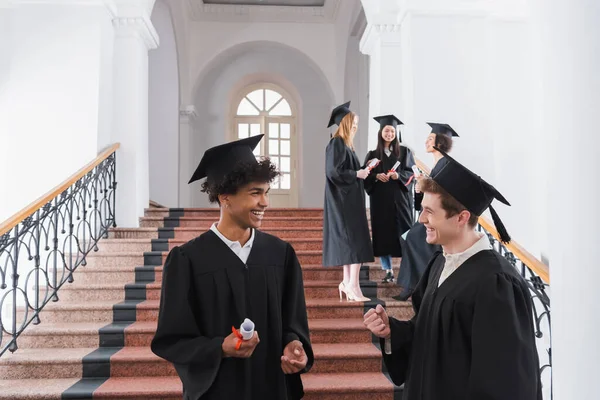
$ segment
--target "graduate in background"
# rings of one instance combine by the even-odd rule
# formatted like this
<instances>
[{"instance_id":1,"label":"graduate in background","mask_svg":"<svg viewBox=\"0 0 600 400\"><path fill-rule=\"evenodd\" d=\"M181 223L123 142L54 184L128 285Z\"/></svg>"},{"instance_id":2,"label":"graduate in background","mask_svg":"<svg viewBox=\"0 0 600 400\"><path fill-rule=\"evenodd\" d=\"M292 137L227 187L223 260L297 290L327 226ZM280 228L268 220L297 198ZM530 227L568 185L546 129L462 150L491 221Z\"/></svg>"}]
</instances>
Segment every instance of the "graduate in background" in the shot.
<instances>
[{"instance_id":1,"label":"graduate in background","mask_svg":"<svg viewBox=\"0 0 600 400\"><path fill-rule=\"evenodd\" d=\"M301 268L293 248L288 243L258 230L268 204L269 184L280 174L267 158L258 163L253 153L263 134L212 148L206 151L190 182L207 177L201 189L207 193L211 202L219 202L221 218L205 233L183 245L171 250L164 266L158 326L150 348L155 354L173 363L183 384L184 400L253 399L294 400L303 398L303 388L300 375L310 369L314 359L309 336ZM250 340L240 341L236 330L246 317L255 323L255 334Z\"/></svg>"},{"instance_id":2,"label":"graduate in background","mask_svg":"<svg viewBox=\"0 0 600 400\"><path fill-rule=\"evenodd\" d=\"M406 147L400 145L401 134L398 126L403 124L395 115L386 115L373 118L380 124L377 148L367 153L365 161L365 167L371 159L376 158L380 160L378 166L374 168L364 182L365 190L370 197L370 209L374 256L380 257L383 269L387 272L382 282L389 283L394 281L392 266L392 257L402 257L402 250L400 242L402 234L410 229L413 224L411 192L409 182L413 173L411 167L415 164L412 152Z\"/></svg>"},{"instance_id":3,"label":"graduate in background","mask_svg":"<svg viewBox=\"0 0 600 400\"><path fill-rule=\"evenodd\" d=\"M397 300L405 301L410 297L414 289L424 273L426 268L434 253L441 250L441 246L427 243L426 238L426 229L422 223L417 222L406 235L406 239L402 241L403 256L401 260L400 268L397 283L403 289L399 295L392 297ZM449 124L432 123L428 123L431 129L425 143L426 152L432 154L434 158L434 164L431 173L435 172L446 164L443 154L435 149L436 147L445 152L450 152L453 145L453 137L459 136L453 128ZM420 211L423 194L419 189L419 181L425 176L419 175L415 186L414 205L415 210Z\"/></svg>"},{"instance_id":4,"label":"graduate in background","mask_svg":"<svg viewBox=\"0 0 600 400\"><path fill-rule=\"evenodd\" d=\"M396 385L405 384L403 400L501 399L506 400L542 400L539 363L534 334L532 302L526 282L506 259L492 248L486 235L475 231L479 215L489 208L501 240L506 243L510 241L510 237L491 204L494 199L508 205L508 201L490 184L445 154L446 164L421 183L421 190L424 194L420 219L427 229L427 243L442 245L443 251L435 255L413 295L414 317L409 321L401 321L388 317L383 307L379 305L365 314L364 323L370 331L379 337L384 361L391 378Z\"/></svg>"},{"instance_id":5,"label":"graduate in background","mask_svg":"<svg viewBox=\"0 0 600 400\"><path fill-rule=\"evenodd\" d=\"M338 287L341 301L344 292L348 301L366 301L371 300L364 296L359 284L360 267L363 262L370 262L374 260L373 252L366 213L364 188L363 181L369 174L369 169L361 167L360 162L354 150L353 140L358 128L358 116L349 109L350 101L335 108L332 112L328 127L338 124L338 129L329 142L326 149L325 171L326 176L324 208L323 245L323 266L343 266L343 280Z\"/></svg>"}]
</instances>

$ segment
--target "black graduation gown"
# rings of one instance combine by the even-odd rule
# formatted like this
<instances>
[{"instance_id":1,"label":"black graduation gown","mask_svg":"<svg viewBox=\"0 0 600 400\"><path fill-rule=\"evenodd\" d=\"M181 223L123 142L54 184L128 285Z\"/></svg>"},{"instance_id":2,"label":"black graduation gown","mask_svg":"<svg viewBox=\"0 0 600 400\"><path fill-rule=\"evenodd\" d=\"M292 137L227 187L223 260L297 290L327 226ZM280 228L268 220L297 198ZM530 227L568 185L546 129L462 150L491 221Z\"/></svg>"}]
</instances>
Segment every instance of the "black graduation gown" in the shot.
<instances>
[{"instance_id":1,"label":"black graduation gown","mask_svg":"<svg viewBox=\"0 0 600 400\"><path fill-rule=\"evenodd\" d=\"M446 260L440 252L433 259L412 298L415 315L410 321L399 321L390 317L392 355L387 355L382 351L385 364L395 385L405 384L403 400L542 400L539 364L534 335L532 304L527 285L507 260L492 249L475 254L465 262L438 287L438 282ZM380 346L384 350L384 340Z\"/></svg>"},{"instance_id":2,"label":"black graduation gown","mask_svg":"<svg viewBox=\"0 0 600 400\"><path fill-rule=\"evenodd\" d=\"M357 178L356 171L362 168L354 151L345 145L341 138L331 138L326 150L326 178L324 208L323 259L323 266L337 266L356 263L370 262L374 260L373 252L365 207L365 196L362 180Z\"/></svg>"},{"instance_id":3,"label":"black graduation gown","mask_svg":"<svg viewBox=\"0 0 600 400\"><path fill-rule=\"evenodd\" d=\"M314 357L310 343L301 269L293 248L287 243L271 235L256 230L252 249L246 264L211 230L191 241L170 251L165 263L157 331L151 345L152 350L156 355L173 363L182 381L185 400L220 400L225 399L248 400L295 400L304 397L300 374L285 375L280 367L284 346L293 340L300 340L309 359L306 368L301 373L308 371L312 365ZM232 326L238 328L245 317L254 321L260 340L251 358L223 358L221 345L225 337L232 333Z\"/></svg>"},{"instance_id":4,"label":"black graduation gown","mask_svg":"<svg viewBox=\"0 0 600 400\"><path fill-rule=\"evenodd\" d=\"M370 211L374 256L381 256L390 255L394 257L402 257L400 238L402 234L410 229L413 224L412 206L410 187L412 183L407 187L406 185L413 174L411 167L415 163L411 152L405 147L401 147L400 156L396 157L391 153L389 157L384 153L380 163L370 174L364 183L365 190L370 197ZM400 165L397 170L400 179L383 182L376 180L376 175L380 173L386 173L400 160ZM376 151L369 151L366 156L364 166L370 160L376 157Z\"/></svg>"},{"instance_id":5,"label":"black graduation gown","mask_svg":"<svg viewBox=\"0 0 600 400\"><path fill-rule=\"evenodd\" d=\"M426 229L424 225L417 221L406 235L406 240L401 240L403 255L401 262L397 284L402 287L407 291L412 291L416 286L423 275L429 262L435 253L442 250L441 246L427 243L426 238ZM415 193L414 200L414 206L417 211L421 210L422 193ZM431 175L435 173L448 162L446 158L440 158L432 170Z\"/></svg>"}]
</instances>

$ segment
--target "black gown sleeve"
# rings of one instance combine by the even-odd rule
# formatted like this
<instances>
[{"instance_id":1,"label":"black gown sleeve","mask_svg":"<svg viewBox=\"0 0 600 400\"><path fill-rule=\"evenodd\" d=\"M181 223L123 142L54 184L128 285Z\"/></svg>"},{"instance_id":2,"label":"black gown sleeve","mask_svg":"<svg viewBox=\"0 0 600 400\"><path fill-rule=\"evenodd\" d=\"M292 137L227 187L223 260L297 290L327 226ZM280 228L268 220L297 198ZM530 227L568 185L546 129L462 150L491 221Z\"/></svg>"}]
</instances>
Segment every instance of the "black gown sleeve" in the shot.
<instances>
[{"instance_id":1,"label":"black gown sleeve","mask_svg":"<svg viewBox=\"0 0 600 400\"><path fill-rule=\"evenodd\" d=\"M401 151L400 158L400 165L397 170L399 177L399 183L403 191L408 192L411 185L406 185L413 175L412 167L415 163L413 154L407 147L400 147Z\"/></svg>"},{"instance_id":2,"label":"black gown sleeve","mask_svg":"<svg viewBox=\"0 0 600 400\"><path fill-rule=\"evenodd\" d=\"M394 318L390 318L391 339L391 354L385 354L385 340L380 338L380 345L384 362L386 366L391 379L395 385L400 386L405 382L409 366L415 327L421 303L428 285L430 271L437 257L438 253L431 260L424 275L418 284L412 295L412 300L414 315L412 319L407 321L401 321Z\"/></svg>"},{"instance_id":3,"label":"black gown sleeve","mask_svg":"<svg viewBox=\"0 0 600 400\"><path fill-rule=\"evenodd\" d=\"M223 337L210 338L203 336L196 319L192 300L196 298L192 284L192 274L190 260L178 246L170 251L164 266L157 330L151 344L151 350L158 356L173 363L180 374L184 387L192 387L201 393L206 391L212 385L221 364ZM185 376L188 371L190 376Z\"/></svg>"},{"instance_id":4,"label":"black gown sleeve","mask_svg":"<svg viewBox=\"0 0 600 400\"><path fill-rule=\"evenodd\" d=\"M472 327L471 371L468 384L466 400L489 399L532 400L541 398L539 383L539 363L533 329L532 305L527 287L515 277L502 273L491 275L479 288L475 304Z\"/></svg>"},{"instance_id":5,"label":"black gown sleeve","mask_svg":"<svg viewBox=\"0 0 600 400\"><path fill-rule=\"evenodd\" d=\"M333 138L329 143L326 150L326 176L331 182L338 186L347 186L355 184L357 177L357 171L349 169L345 169L344 166L346 159L346 146L341 138Z\"/></svg>"},{"instance_id":6,"label":"black gown sleeve","mask_svg":"<svg viewBox=\"0 0 600 400\"><path fill-rule=\"evenodd\" d=\"M304 350L308 358L307 365L300 373L308 372L311 368L314 362L314 356L310 340L302 274L302 270L295 252L291 245L287 244L286 255L286 272L282 314L283 320L283 347L295 340L299 340L303 345Z\"/></svg>"},{"instance_id":7,"label":"black gown sleeve","mask_svg":"<svg viewBox=\"0 0 600 400\"><path fill-rule=\"evenodd\" d=\"M373 193L374 187L376 183L376 173L372 172L367 177L364 181L364 188L367 194L370 195ZM366 168L366 166L369 160L373 158L373 152L369 151L367 154L362 168Z\"/></svg>"}]
</instances>

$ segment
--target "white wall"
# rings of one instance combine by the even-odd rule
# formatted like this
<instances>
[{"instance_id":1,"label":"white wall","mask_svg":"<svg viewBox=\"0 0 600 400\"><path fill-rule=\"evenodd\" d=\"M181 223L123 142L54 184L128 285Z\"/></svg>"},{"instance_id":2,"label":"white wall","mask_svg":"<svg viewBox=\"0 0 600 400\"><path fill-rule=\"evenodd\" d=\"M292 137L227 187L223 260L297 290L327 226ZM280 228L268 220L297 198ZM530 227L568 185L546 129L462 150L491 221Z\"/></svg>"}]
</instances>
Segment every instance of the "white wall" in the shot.
<instances>
[{"instance_id":1,"label":"white wall","mask_svg":"<svg viewBox=\"0 0 600 400\"><path fill-rule=\"evenodd\" d=\"M432 160L424 151L424 140L430 128L424 123L428 121L449 123L461 136L455 140L452 155L498 188L513 206L506 207L498 203L497 210L514 239L539 258L547 248L539 229L543 221L543 208L546 201L542 190L532 190L532 184L542 189L539 177L540 165L536 144L540 140L534 129L533 71L527 23L518 18L499 18L482 13L413 12L406 16L403 23L407 25L410 49L403 49L409 58L412 80L411 116L415 123L408 129L407 140L420 158L431 166Z\"/></svg>"},{"instance_id":2,"label":"white wall","mask_svg":"<svg viewBox=\"0 0 600 400\"><path fill-rule=\"evenodd\" d=\"M194 98L198 91L198 87L203 80L203 76L207 68L219 54L239 44L265 41L278 43L298 50L312 61L312 67L319 76L320 81L325 79L327 90L335 93L335 98L342 98L342 85L336 85L339 73L336 61L334 24L280 23L242 23L194 22L189 28L189 60L190 82L194 84L189 86L190 98Z\"/></svg>"},{"instance_id":3,"label":"white wall","mask_svg":"<svg viewBox=\"0 0 600 400\"><path fill-rule=\"evenodd\" d=\"M600 389L598 385L600 350L598 343L598 330L600 326L600 308L597 285L600 278L596 252L599 237L597 228L600 223L599 200L600 191L597 118L600 101L600 29L598 23L600 19L600 3L595 0L531 0L530 4L534 38L533 45L537 58L535 66L539 83L539 94L536 98L537 107L540 111L538 126L542 139L538 141L536 150L546 159L542 165L547 183L545 217L548 222L552 296L553 383L555 400L588 399L600 399Z\"/></svg>"},{"instance_id":4,"label":"white wall","mask_svg":"<svg viewBox=\"0 0 600 400\"><path fill-rule=\"evenodd\" d=\"M179 88L176 43L169 6L162 1L157 1L154 7L151 20L160 38L160 46L156 49L149 52L149 153L150 199L166 207L177 207L179 203L178 195L179 187L178 174L179 170Z\"/></svg>"},{"instance_id":5,"label":"white wall","mask_svg":"<svg viewBox=\"0 0 600 400\"><path fill-rule=\"evenodd\" d=\"M109 50L103 43L110 37L110 17L103 5L81 7L37 4L16 6L11 12L12 47L10 63L10 80L4 82L0 96L2 146L5 150L4 168L0 171L0 180L4 188L18 188L9 196L0 196L0 222L48 191L68 177L96 156L99 144L107 143L106 138L98 140L99 112L101 94L99 89L101 79L106 77L104 69L108 66L101 62L102 49ZM104 116L109 111L103 110Z\"/></svg>"},{"instance_id":6,"label":"white wall","mask_svg":"<svg viewBox=\"0 0 600 400\"><path fill-rule=\"evenodd\" d=\"M194 100L198 115L195 121L195 132L192 146L181 151L191 151L192 165L180 166L191 176L204 151L208 148L229 140L226 134L227 120L231 107L231 92L242 80L251 83L249 76L263 81L267 79L283 87L286 91L298 93L298 98L294 99L300 111L299 148L300 169L299 174L299 207L322 207L324 184L324 156L326 143L329 139L329 133L326 127L333 100L327 83L308 57L296 49L273 42L256 42L250 44L240 45L224 53L208 67L201 82L197 85L198 90ZM206 195L200 192L200 184L193 184L193 206L204 206L208 204Z\"/></svg>"}]
</instances>

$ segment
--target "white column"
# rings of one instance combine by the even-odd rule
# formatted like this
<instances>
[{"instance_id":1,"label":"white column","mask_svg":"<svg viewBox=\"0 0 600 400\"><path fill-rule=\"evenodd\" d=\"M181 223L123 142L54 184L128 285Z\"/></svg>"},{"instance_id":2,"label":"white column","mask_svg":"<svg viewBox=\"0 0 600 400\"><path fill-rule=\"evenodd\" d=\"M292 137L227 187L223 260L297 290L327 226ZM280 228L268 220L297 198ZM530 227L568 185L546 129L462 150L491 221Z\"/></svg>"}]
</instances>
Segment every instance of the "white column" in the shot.
<instances>
[{"instance_id":1,"label":"white column","mask_svg":"<svg viewBox=\"0 0 600 400\"><path fill-rule=\"evenodd\" d=\"M379 126L371 117L384 114L394 114L404 121L404 110L402 98L402 85L403 81L401 68L402 62L402 55L400 29L400 24L375 24L369 23L361 39L360 48L361 52L370 56L369 73L369 86L370 92L369 96L368 149L376 148ZM365 125L363 121L363 130Z\"/></svg>"},{"instance_id":2,"label":"white column","mask_svg":"<svg viewBox=\"0 0 600 400\"><path fill-rule=\"evenodd\" d=\"M148 119L148 50L156 48L159 42L157 34L150 20L151 4L149 8L147 2L117 0L109 7L114 14L113 25L115 29L113 91L114 95L113 110L113 142L121 142L121 148L117 155L117 193L116 216L118 227L137 227L141 216L149 205Z\"/></svg>"},{"instance_id":3,"label":"white column","mask_svg":"<svg viewBox=\"0 0 600 400\"><path fill-rule=\"evenodd\" d=\"M193 144L192 138L194 130L193 125L197 115L196 109L194 105L188 105L180 109L179 154L179 207L192 207L193 201L191 188L188 183L196 167L200 160L201 154L196 157L192 154Z\"/></svg>"},{"instance_id":4,"label":"white column","mask_svg":"<svg viewBox=\"0 0 600 400\"><path fill-rule=\"evenodd\" d=\"M598 285L600 274L596 253L599 238L600 214L599 210L600 172L598 113L600 102L600 24L600 8L597 0L533 0L531 10L540 58L538 71L541 77L539 105L542 110L541 130L544 138L534 151L543 153L547 164L538 166L547 171L548 187L547 197L549 205L546 217L549 221L550 259L552 298L552 323L554 400L589 399L600 399L600 386L598 386L600 350L598 335L600 327L600 303L598 299Z\"/></svg>"}]
</instances>

